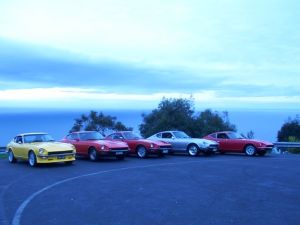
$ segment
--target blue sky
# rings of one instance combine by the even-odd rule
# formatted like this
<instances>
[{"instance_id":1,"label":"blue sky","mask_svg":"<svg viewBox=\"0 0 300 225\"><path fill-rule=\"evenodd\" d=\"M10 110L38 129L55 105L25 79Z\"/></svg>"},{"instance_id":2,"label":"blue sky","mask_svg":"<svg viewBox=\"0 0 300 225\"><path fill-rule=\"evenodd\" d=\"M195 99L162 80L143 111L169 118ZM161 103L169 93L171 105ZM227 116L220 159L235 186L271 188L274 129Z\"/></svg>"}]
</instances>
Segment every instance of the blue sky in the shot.
<instances>
[{"instance_id":1,"label":"blue sky","mask_svg":"<svg viewBox=\"0 0 300 225\"><path fill-rule=\"evenodd\" d=\"M0 0L0 107L82 108L154 108L163 97L188 97L193 94L197 108L298 109L300 108L300 3L295 0L245 0L241 1L235 0L167 0L163 1L113 0Z\"/></svg>"}]
</instances>

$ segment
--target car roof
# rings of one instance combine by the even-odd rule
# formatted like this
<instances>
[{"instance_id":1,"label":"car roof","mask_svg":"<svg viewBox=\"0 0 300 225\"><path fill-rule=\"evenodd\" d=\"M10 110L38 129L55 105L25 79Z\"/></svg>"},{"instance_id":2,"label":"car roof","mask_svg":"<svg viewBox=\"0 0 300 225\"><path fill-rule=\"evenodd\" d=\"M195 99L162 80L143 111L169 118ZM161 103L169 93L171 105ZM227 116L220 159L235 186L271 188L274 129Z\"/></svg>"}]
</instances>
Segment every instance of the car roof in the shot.
<instances>
[{"instance_id":1,"label":"car roof","mask_svg":"<svg viewBox=\"0 0 300 225\"><path fill-rule=\"evenodd\" d=\"M21 136L32 135L36 135L47 134L49 133L41 132L33 132L29 133L24 133L16 135L17 136Z\"/></svg>"},{"instance_id":2,"label":"car roof","mask_svg":"<svg viewBox=\"0 0 300 225\"><path fill-rule=\"evenodd\" d=\"M83 133L87 133L98 132L100 131L78 131L74 132L71 132L71 134L75 134L78 133L76 134Z\"/></svg>"}]
</instances>

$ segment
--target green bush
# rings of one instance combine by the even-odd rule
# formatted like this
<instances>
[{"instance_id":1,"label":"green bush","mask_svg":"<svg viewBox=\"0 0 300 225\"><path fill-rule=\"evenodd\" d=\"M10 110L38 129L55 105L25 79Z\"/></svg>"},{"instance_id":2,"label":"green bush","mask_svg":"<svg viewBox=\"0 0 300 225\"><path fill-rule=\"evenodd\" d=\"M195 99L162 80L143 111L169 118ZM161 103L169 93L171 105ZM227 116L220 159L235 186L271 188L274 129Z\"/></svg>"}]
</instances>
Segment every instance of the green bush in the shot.
<instances>
[{"instance_id":1,"label":"green bush","mask_svg":"<svg viewBox=\"0 0 300 225\"><path fill-rule=\"evenodd\" d=\"M300 148L289 148L287 149L289 153L296 154L300 154ZM289 136L288 138L288 142L300 142L298 138L294 136Z\"/></svg>"}]
</instances>

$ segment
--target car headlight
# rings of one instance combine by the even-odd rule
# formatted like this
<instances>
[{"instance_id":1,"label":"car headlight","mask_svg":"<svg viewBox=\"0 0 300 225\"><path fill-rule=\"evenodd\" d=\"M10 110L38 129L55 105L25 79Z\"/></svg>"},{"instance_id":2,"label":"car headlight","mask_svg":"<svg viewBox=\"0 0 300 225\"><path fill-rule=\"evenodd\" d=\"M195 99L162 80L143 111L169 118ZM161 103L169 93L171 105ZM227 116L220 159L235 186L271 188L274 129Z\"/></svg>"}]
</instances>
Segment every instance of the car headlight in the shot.
<instances>
[{"instance_id":1,"label":"car headlight","mask_svg":"<svg viewBox=\"0 0 300 225\"><path fill-rule=\"evenodd\" d=\"M103 145L102 145L100 149L103 150L109 150L109 148L107 146Z\"/></svg>"},{"instance_id":2,"label":"car headlight","mask_svg":"<svg viewBox=\"0 0 300 225\"><path fill-rule=\"evenodd\" d=\"M150 148L153 148L154 146L154 144L150 144Z\"/></svg>"},{"instance_id":3,"label":"car headlight","mask_svg":"<svg viewBox=\"0 0 300 225\"><path fill-rule=\"evenodd\" d=\"M203 147L208 147L209 145L209 143L204 141L203 144L202 142Z\"/></svg>"},{"instance_id":4,"label":"car headlight","mask_svg":"<svg viewBox=\"0 0 300 225\"><path fill-rule=\"evenodd\" d=\"M41 155L46 155L47 153L47 151L45 149L41 148L38 150L40 156Z\"/></svg>"}]
</instances>

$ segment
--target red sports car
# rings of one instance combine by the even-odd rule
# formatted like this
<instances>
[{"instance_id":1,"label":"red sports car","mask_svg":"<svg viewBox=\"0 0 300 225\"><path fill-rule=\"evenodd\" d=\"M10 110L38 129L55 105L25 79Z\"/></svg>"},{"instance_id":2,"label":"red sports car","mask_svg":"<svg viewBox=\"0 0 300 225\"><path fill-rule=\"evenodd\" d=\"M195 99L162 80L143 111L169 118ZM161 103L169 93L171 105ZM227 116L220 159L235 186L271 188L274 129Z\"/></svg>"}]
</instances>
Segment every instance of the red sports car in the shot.
<instances>
[{"instance_id":1,"label":"red sports car","mask_svg":"<svg viewBox=\"0 0 300 225\"><path fill-rule=\"evenodd\" d=\"M124 159L125 155L127 154L129 149L127 144L123 142L118 141L114 141L104 140L104 138L99 132L93 131L85 131L81 132L75 132L71 133L65 137L61 142L70 143L74 145L76 149L76 154L80 156L88 156L91 161L97 161L100 157L105 156L114 156L118 159Z\"/></svg>"},{"instance_id":2,"label":"red sports car","mask_svg":"<svg viewBox=\"0 0 300 225\"><path fill-rule=\"evenodd\" d=\"M151 154L155 154L161 156L165 155L163 154L168 154L171 149L171 144L161 141L156 141L145 139L144 139L138 135L130 131L123 131L121 132L117 132L110 135L105 138L108 140L120 140L128 144L129 148L129 153L134 154L138 154L136 155L140 158L144 158L148 156L147 155Z\"/></svg>"},{"instance_id":3,"label":"red sports car","mask_svg":"<svg viewBox=\"0 0 300 225\"><path fill-rule=\"evenodd\" d=\"M232 152L233 153L244 153L247 155L252 156L256 154L260 155L261 156L265 155L266 153L272 150L273 146L273 144L269 142L256 140L252 139L247 139L236 133L231 131L226 131L222 132L218 132L210 134L204 137L206 139L215 141L219 143L219 149L220 153Z\"/></svg>"}]
</instances>

